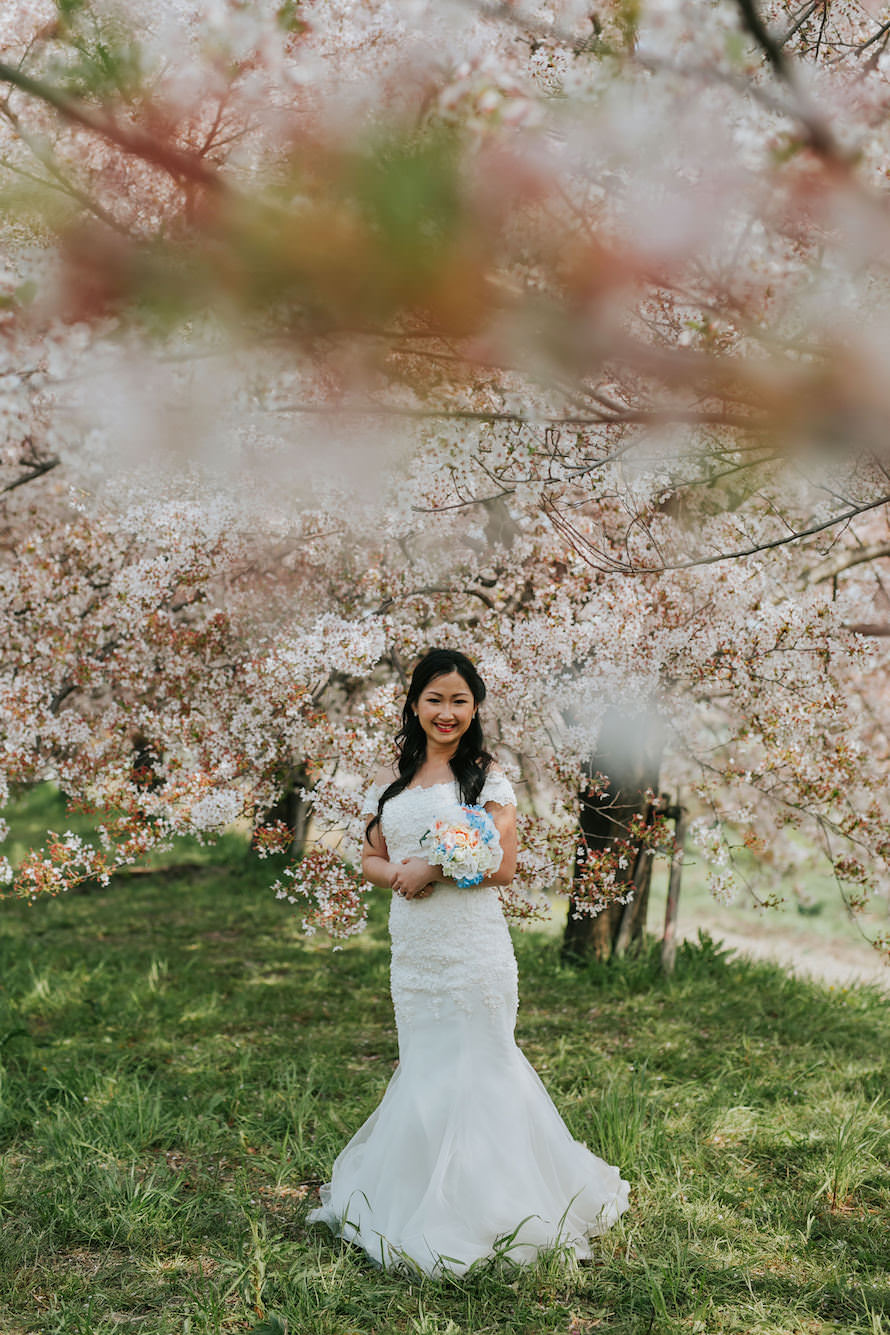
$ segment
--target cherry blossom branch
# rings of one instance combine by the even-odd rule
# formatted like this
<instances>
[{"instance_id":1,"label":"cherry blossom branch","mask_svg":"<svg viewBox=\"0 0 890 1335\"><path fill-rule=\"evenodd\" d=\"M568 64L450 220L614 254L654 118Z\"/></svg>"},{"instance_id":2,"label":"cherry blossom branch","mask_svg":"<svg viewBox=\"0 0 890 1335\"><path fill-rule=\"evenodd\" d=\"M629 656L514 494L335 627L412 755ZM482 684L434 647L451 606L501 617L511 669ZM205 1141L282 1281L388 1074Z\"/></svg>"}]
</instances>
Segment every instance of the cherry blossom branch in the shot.
<instances>
[{"instance_id":1,"label":"cherry blossom branch","mask_svg":"<svg viewBox=\"0 0 890 1335\"><path fill-rule=\"evenodd\" d=\"M335 404L331 405L288 403L265 409L268 413L328 416L390 417L418 420L445 420L516 424L524 426L573 427L590 427L608 425L645 425L662 424L698 426L721 426L750 431L756 424L750 415L713 410L621 408L617 405L610 413L566 415L539 413L530 410L526 413L481 409L415 408L381 405Z\"/></svg>"},{"instance_id":2,"label":"cherry blossom branch","mask_svg":"<svg viewBox=\"0 0 890 1335\"><path fill-rule=\"evenodd\" d=\"M848 161L827 125L805 96L796 75L796 71L783 47L783 43L772 36L762 19L755 0L736 0L743 25L758 44L778 77L791 91L795 100L795 113L806 129L810 145L815 151L839 163Z\"/></svg>"},{"instance_id":3,"label":"cherry blossom branch","mask_svg":"<svg viewBox=\"0 0 890 1335\"><path fill-rule=\"evenodd\" d=\"M890 22L883 22L874 33L857 47L855 49L855 54L860 55L875 43L890 33Z\"/></svg>"},{"instance_id":4,"label":"cherry blossom branch","mask_svg":"<svg viewBox=\"0 0 890 1335\"><path fill-rule=\"evenodd\" d=\"M209 167L201 157L177 148L147 132L122 126L108 116L95 113L46 82L32 77L15 67L0 61L0 83L6 83L52 107L66 120L106 139L126 154L135 156L160 168L176 179L190 181L218 194L228 192L228 188L217 171Z\"/></svg>"},{"instance_id":5,"label":"cherry blossom branch","mask_svg":"<svg viewBox=\"0 0 890 1335\"><path fill-rule=\"evenodd\" d=\"M49 152L36 138L25 130L20 119L9 106L7 98L7 103L0 108L0 112L10 124L18 137L45 169L52 179L48 180L32 177L27 179L36 179L39 184L59 191L74 200L108 226L123 235L131 235L130 231L96 200L70 180ZM29 175L13 163L5 162L7 169L22 175Z\"/></svg>"},{"instance_id":6,"label":"cherry blossom branch","mask_svg":"<svg viewBox=\"0 0 890 1335\"><path fill-rule=\"evenodd\" d=\"M854 847L864 847L861 841L845 831L833 820L822 812L792 799L773 788L766 788L749 779L743 781L768 801L793 812L813 824L824 846L826 858L832 869L832 874L848 913L864 940L872 944L849 900L844 885L836 869L836 860L830 844L830 833L843 840ZM711 810L720 826L720 836L727 849L735 872L741 876L755 900L759 902L758 897L736 863L733 846L726 840L723 821L715 805L710 801ZM721 770L699 758L696 763L702 772L709 772L716 778L723 778Z\"/></svg>"},{"instance_id":7,"label":"cherry blossom branch","mask_svg":"<svg viewBox=\"0 0 890 1335\"><path fill-rule=\"evenodd\" d=\"M60 465L61 459L54 457L37 464L29 465L30 471L26 474L16 479L0 488L0 493L8 493L24 485L45 475Z\"/></svg>"},{"instance_id":8,"label":"cherry blossom branch","mask_svg":"<svg viewBox=\"0 0 890 1335\"><path fill-rule=\"evenodd\" d=\"M784 41L773 38L761 17L754 0L736 0L744 25L761 48L776 73L783 81L793 84L794 80L792 69L783 48Z\"/></svg>"},{"instance_id":9,"label":"cherry blossom branch","mask_svg":"<svg viewBox=\"0 0 890 1335\"><path fill-rule=\"evenodd\" d=\"M827 7L826 0L810 0L809 4L804 5L798 16L777 41L779 48L784 47L797 32L809 19L816 10L821 6L823 10Z\"/></svg>"},{"instance_id":10,"label":"cherry blossom branch","mask_svg":"<svg viewBox=\"0 0 890 1335\"><path fill-rule=\"evenodd\" d=\"M576 550L581 551L586 547L596 554L598 559L607 561L611 569L624 574L659 574L666 571L690 569L744 558L781 547L846 523L859 515L870 512L890 503L890 494L886 494L850 509L825 521L795 530L780 538L758 542L747 547L690 559L647 566L631 561L621 562L599 551L565 519L553 503L544 498L541 503L542 509L554 526L571 539Z\"/></svg>"},{"instance_id":11,"label":"cherry blossom branch","mask_svg":"<svg viewBox=\"0 0 890 1335\"><path fill-rule=\"evenodd\" d=\"M814 584L832 579L847 569L890 556L890 542L877 542L855 550L844 550L832 558L802 572L801 578L803 582Z\"/></svg>"}]
</instances>

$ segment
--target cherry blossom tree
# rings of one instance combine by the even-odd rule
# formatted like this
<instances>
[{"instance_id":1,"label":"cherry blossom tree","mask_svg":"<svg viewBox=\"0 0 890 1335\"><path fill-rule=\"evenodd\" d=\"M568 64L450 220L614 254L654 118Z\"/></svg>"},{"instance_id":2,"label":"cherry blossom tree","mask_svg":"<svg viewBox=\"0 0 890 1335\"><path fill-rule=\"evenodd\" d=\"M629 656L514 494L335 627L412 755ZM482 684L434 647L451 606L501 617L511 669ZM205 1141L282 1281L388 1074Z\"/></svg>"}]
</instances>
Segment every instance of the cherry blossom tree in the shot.
<instances>
[{"instance_id":1,"label":"cherry blossom tree","mask_svg":"<svg viewBox=\"0 0 890 1335\"><path fill-rule=\"evenodd\" d=\"M493 690L488 722L502 759L522 785L524 861L514 912L533 912L535 888L570 881L577 915L618 914L631 894L626 829L601 849L578 837L579 801L626 826L601 776L605 719L634 717L696 812L690 836L713 865L713 892L728 897L753 851L762 869L750 892L768 903L793 872L803 832L821 845L851 908L884 888L888 838L884 561L890 488L883 423L887 420L886 26L860 6L666 2L600 5L406 4L159 5L139 18L109 5L59 1L4 15L0 56L3 222L4 764L8 782L54 777L72 800L101 810L101 847L58 834L17 871L18 893L53 891L127 863L181 830L210 834L238 817L259 823L261 852L290 837L262 820L298 774L317 828L345 831L344 852L355 846L360 778L387 754L407 670L429 643L469 646ZM324 842L279 879L279 893L306 904L307 923L349 931L362 925L361 893Z\"/></svg>"}]
</instances>

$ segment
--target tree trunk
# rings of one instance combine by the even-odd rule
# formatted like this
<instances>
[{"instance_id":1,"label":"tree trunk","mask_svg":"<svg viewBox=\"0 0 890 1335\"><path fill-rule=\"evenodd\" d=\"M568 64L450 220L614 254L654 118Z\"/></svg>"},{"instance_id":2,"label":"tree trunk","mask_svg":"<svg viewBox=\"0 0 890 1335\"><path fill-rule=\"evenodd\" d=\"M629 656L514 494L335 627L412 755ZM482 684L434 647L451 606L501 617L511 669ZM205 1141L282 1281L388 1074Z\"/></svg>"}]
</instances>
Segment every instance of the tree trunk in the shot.
<instances>
[{"instance_id":1,"label":"tree trunk","mask_svg":"<svg viewBox=\"0 0 890 1335\"><path fill-rule=\"evenodd\" d=\"M623 908L618 932L612 944L613 953L617 956L625 954L631 943L641 941L646 924L653 858L652 849L638 848L632 878L634 890L633 897ZM651 822L654 811L650 805L647 811L647 824Z\"/></svg>"},{"instance_id":2,"label":"tree trunk","mask_svg":"<svg viewBox=\"0 0 890 1335\"><path fill-rule=\"evenodd\" d=\"M140 730L133 738L132 778L136 786L142 790L151 791L158 787L163 781L158 772L162 762L160 748Z\"/></svg>"},{"instance_id":3,"label":"tree trunk","mask_svg":"<svg viewBox=\"0 0 890 1335\"><path fill-rule=\"evenodd\" d=\"M293 835L289 851L292 857L302 854L305 849L309 815L309 805L303 796L303 791L308 785L309 779L304 765L300 764L294 767L286 777L280 797L264 816L262 825L270 825L278 821L284 823Z\"/></svg>"},{"instance_id":4,"label":"tree trunk","mask_svg":"<svg viewBox=\"0 0 890 1335\"><path fill-rule=\"evenodd\" d=\"M585 768L586 775L606 774L608 781L607 791L596 796L580 794L580 833L588 848L600 850L625 837L634 815L647 815L647 791L657 791L663 742L663 729L654 714L646 713L631 717L611 708L604 719L596 754ZM563 958L579 960L592 956L604 960L643 939L653 858L646 850L639 850L633 872L635 893L628 905L611 904L594 917L584 912L575 917L575 901L571 898L562 949ZM576 858L575 875L580 871Z\"/></svg>"}]
</instances>

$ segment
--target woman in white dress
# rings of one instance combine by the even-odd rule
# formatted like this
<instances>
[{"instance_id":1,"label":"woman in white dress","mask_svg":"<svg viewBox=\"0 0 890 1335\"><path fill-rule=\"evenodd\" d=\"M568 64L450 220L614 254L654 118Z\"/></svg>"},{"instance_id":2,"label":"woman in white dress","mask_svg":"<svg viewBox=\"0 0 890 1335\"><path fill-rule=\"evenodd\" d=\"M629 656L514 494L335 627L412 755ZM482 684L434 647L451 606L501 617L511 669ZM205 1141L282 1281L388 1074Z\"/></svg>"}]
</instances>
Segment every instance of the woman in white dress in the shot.
<instances>
[{"instance_id":1,"label":"woman in white dress","mask_svg":"<svg viewBox=\"0 0 890 1335\"><path fill-rule=\"evenodd\" d=\"M464 1274L475 1261L498 1254L524 1263L554 1245L572 1249L579 1257L590 1256L589 1238L606 1230L628 1206L628 1185L616 1170L572 1138L540 1080L513 1040L517 1003L517 966L496 887L510 884L516 862L516 807L513 789L486 752L477 711L486 694L484 684L469 659L454 650L433 650L420 661L412 677L403 714L397 768L379 772L367 795L363 871L372 884L391 889L391 985L399 1042L399 1064L378 1107L335 1160L331 1182L321 1189L321 1206L308 1216L358 1244L381 1266ZM426 859L422 842L436 820L459 819L461 804L485 806L498 830L502 852L501 865L478 885L461 889Z\"/></svg>"}]
</instances>

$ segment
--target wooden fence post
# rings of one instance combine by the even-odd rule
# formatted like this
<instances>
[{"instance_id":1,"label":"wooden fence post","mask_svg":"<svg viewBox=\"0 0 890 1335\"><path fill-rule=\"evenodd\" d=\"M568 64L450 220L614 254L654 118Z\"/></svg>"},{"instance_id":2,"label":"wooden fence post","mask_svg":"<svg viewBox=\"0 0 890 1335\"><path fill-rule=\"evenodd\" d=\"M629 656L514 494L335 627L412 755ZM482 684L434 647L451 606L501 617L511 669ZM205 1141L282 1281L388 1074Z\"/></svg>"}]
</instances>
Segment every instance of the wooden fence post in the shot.
<instances>
[{"instance_id":1,"label":"wooden fence post","mask_svg":"<svg viewBox=\"0 0 890 1335\"><path fill-rule=\"evenodd\" d=\"M671 860L664 929L661 950L661 965L664 972L670 974L674 968L676 953L676 927L687 821L687 810L679 804L668 809L665 814L675 822L674 848Z\"/></svg>"},{"instance_id":2,"label":"wooden fence post","mask_svg":"<svg viewBox=\"0 0 890 1335\"><path fill-rule=\"evenodd\" d=\"M624 905L620 925L613 950L614 954L619 957L625 954L631 941L635 922L645 913L645 905L642 901L648 894L653 856L653 849L640 847L636 854L631 882L633 890L631 899Z\"/></svg>"}]
</instances>

